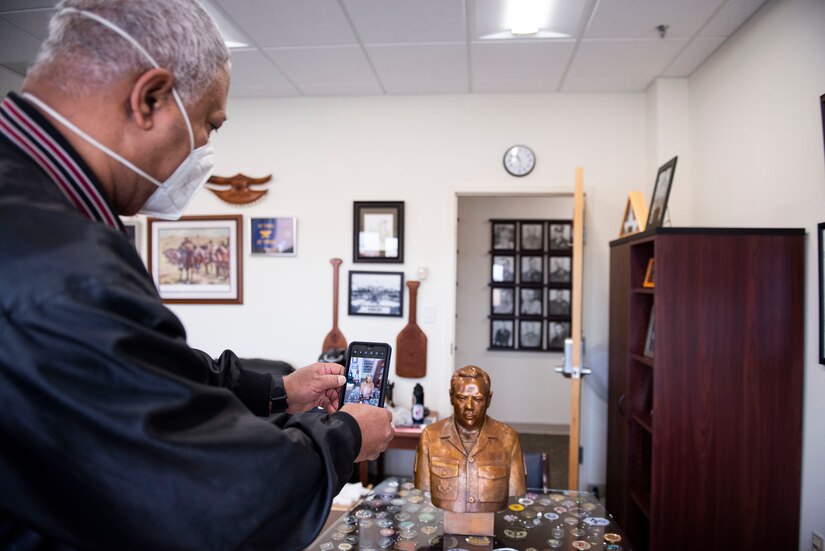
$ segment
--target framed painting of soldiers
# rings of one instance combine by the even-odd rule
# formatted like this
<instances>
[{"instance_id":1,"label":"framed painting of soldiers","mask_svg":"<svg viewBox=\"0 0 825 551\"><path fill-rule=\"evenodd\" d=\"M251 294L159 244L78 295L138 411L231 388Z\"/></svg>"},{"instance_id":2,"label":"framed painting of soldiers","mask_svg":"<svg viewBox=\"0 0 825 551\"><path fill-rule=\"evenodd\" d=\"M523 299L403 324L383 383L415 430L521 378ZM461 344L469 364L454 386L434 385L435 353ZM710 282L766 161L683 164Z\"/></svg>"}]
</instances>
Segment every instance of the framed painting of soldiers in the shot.
<instances>
[{"instance_id":1,"label":"framed painting of soldiers","mask_svg":"<svg viewBox=\"0 0 825 551\"><path fill-rule=\"evenodd\" d=\"M242 237L243 216L239 215L219 215L215 216L188 216L175 221L148 218L148 269L165 303L216 303L243 304Z\"/></svg>"}]
</instances>

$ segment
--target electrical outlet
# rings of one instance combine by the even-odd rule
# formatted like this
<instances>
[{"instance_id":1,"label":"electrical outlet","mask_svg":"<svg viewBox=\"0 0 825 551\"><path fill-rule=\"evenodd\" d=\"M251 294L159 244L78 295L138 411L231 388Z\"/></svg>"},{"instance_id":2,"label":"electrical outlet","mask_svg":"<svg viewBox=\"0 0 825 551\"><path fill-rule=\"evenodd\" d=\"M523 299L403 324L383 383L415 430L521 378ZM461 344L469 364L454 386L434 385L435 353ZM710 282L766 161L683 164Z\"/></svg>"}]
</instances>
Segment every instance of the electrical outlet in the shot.
<instances>
[{"instance_id":1,"label":"electrical outlet","mask_svg":"<svg viewBox=\"0 0 825 551\"><path fill-rule=\"evenodd\" d=\"M823 537L816 532L812 532L811 543L811 551L825 551L823 544Z\"/></svg>"}]
</instances>

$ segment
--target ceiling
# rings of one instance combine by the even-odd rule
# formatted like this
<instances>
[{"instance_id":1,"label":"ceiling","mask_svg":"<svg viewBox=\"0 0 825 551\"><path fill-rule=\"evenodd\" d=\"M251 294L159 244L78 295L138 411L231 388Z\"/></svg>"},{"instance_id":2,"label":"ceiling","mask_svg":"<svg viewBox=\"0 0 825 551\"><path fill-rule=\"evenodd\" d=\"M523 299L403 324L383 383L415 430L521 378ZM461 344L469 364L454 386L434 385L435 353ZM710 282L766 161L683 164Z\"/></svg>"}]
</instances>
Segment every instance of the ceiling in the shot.
<instances>
[{"instance_id":1,"label":"ceiling","mask_svg":"<svg viewBox=\"0 0 825 551\"><path fill-rule=\"evenodd\" d=\"M560 0L576 10L567 39L531 38L493 40L479 38L492 30L505 31L502 17L508 0L204 0L251 46L233 50L232 97L260 97L485 93L590 92L642 92L656 77L687 77L763 4L765 0ZM0 65L22 75L35 56L57 2L53 0L0 0ZM664 39L657 30L658 25L669 25Z\"/></svg>"}]
</instances>

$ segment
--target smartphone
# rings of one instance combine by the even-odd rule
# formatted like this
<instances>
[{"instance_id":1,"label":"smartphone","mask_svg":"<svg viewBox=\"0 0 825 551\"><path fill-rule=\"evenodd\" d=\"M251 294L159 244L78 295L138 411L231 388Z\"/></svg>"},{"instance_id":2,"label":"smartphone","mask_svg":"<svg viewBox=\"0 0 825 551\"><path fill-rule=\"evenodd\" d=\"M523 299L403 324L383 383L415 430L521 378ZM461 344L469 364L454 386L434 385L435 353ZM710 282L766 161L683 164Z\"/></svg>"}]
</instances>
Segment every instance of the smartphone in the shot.
<instances>
[{"instance_id":1,"label":"smartphone","mask_svg":"<svg viewBox=\"0 0 825 551\"><path fill-rule=\"evenodd\" d=\"M347 352L346 381L340 392L340 402L339 407L347 403L363 403L379 407L384 407L385 393L384 389L389 369L392 348L388 343L364 342L351 342Z\"/></svg>"}]
</instances>

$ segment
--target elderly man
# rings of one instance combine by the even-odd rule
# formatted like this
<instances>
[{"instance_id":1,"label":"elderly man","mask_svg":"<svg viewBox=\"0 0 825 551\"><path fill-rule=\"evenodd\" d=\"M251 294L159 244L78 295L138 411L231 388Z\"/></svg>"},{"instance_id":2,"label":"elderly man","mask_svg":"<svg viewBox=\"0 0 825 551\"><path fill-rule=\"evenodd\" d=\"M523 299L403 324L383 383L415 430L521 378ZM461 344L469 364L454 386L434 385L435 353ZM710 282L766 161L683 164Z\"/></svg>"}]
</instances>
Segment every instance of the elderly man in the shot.
<instances>
[{"instance_id":1,"label":"elderly man","mask_svg":"<svg viewBox=\"0 0 825 551\"><path fill-rule=\"evenodd\" d=\"M194 0L63 0L50 24L50 33L24 83L22 96L11 94L0 104L0 437L0 547L18 549L226 549L239 548L296 549L307 545L322 527L332 498L352 474L353 462L376 457L392 438L389 411L353 403L335 412L343 368L330 364L313 364L282 378L250 372L234 354L225 351L218 361L188 346L181 322L162 303L139 257L130 245L117 215L140 212L176 219L212 171L212 152L208 136L225 121L229 55L213 22ZM281 411L295 414L266 419L268 413ZM328 412L304 412L320 405Z\"/></svg>"},{"instance_id":2,"label":"elderly man","mask_svg":"<svg viewBox=\"0 0 825 551\"><path fill-rule=\"evenodd\" d=\"M424 429L419 442L415 462L415 486L424 491L430 491L433 505L455 513L488 513L497 511L505 507L509 496L525 494L526 490L524 460L516 431L507 425L499 422L486 415L492 396L489 374L475 366L465 366L454 373L451 379L450 396L455 414Z\"/></svg>"}]
</instances>

